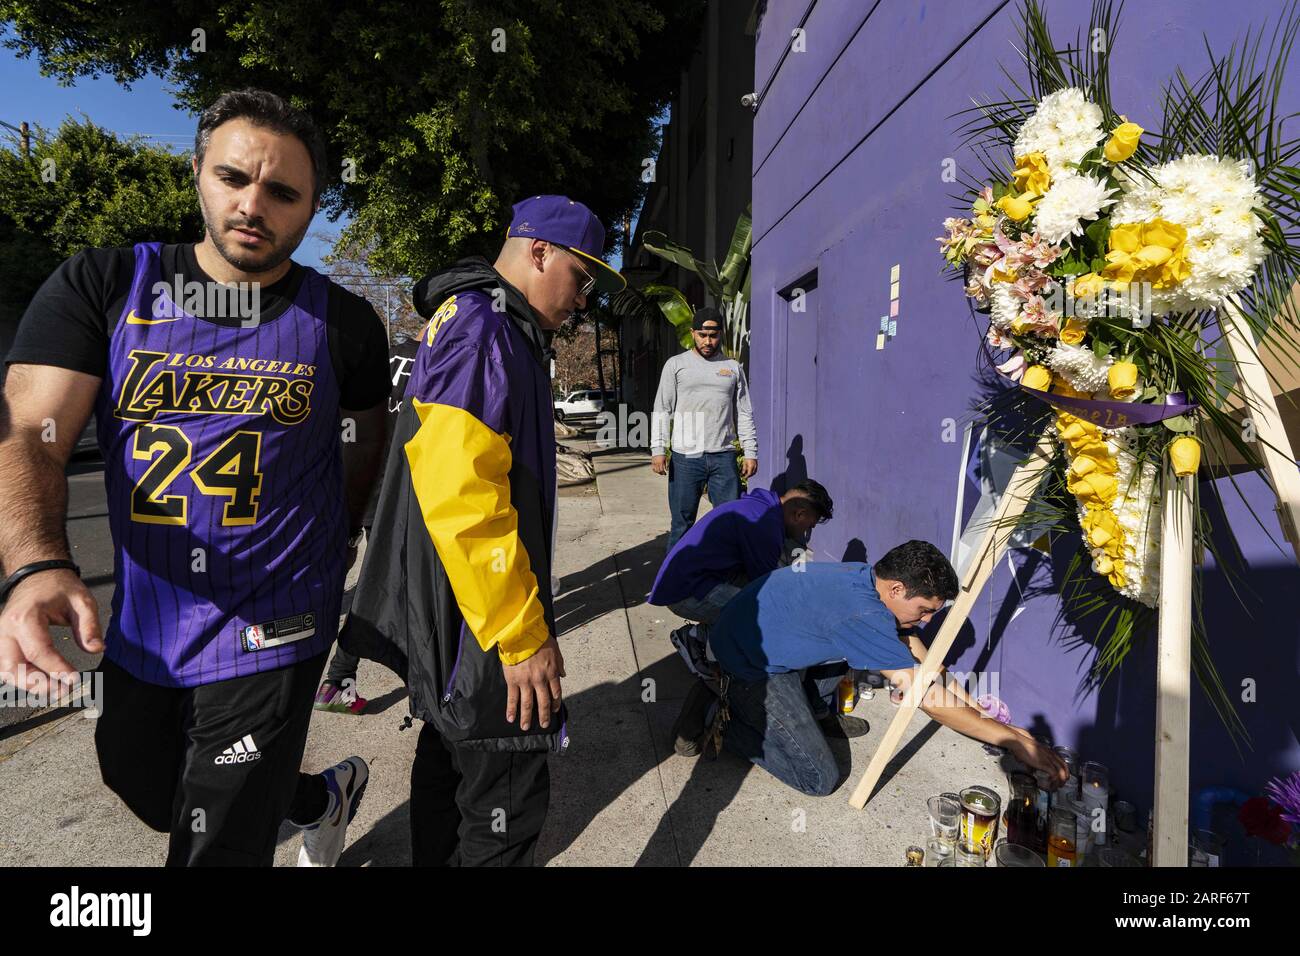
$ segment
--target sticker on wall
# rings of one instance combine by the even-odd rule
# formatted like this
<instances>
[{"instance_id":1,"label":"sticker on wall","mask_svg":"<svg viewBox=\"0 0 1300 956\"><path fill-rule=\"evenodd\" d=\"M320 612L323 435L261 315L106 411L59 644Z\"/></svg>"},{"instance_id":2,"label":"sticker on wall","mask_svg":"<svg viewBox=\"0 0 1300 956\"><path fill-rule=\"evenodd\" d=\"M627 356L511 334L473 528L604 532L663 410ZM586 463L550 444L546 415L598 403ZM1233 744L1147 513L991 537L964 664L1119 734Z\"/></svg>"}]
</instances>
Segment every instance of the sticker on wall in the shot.
<instances>
[{"instance_id":1,"label":"sticker on wall","mask_svg":"<svg viewBox=\"0 0 1300 956\"><path fill-rule=\"evenodd\" d=\"M876 350L882 350L897 334L897 318L900 313L900 282L901 264L897 263L890 268L890 301L889 314L881 317L880 329L877 335Z\"/></svg>"}]
</instances>

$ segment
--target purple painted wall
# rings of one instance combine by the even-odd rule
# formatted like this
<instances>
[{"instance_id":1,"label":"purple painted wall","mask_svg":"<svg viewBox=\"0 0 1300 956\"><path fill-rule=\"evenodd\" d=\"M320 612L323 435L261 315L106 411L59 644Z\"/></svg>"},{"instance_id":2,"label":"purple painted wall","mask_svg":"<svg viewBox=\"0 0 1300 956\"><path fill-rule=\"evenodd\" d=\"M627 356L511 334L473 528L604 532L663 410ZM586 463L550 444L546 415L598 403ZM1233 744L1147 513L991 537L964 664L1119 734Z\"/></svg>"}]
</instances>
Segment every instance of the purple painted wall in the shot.
<instances>
[{"instance_id":1,"label":"purple painted wall","mask_svg":"<svg viewBox=\"0 0 1300 956\"><path fill-rule=\"evenodd\" d=\"M760 484L807 474L826 484L837 501L836 516L811 542L820 560L876 558L900 541L919 536L949 551L963 445L943 440L943 419L963 419L980 395L973 368L984 322L972 323L958 283L943 281L935 237L959 187L940 178L945 157L977 175L975 158L959 149L955 112L1004 85L998 63L1016 69L1017 5L996 0L883 0L879 3L817 0L804 24L806 51L780 56L808 0L770 0L757 38L756 88L767 92L755 117L752 381L761 440ZM1153 646L1133 652L1122 673L1098 693L1077 694L1092 653L1068 623L1059 623L1055 588L1075 543L1061 540L1051 559L1027 549L1013 552L1017 582L1005 559L983 595L949 665L959 670L995 670L1014 719L1111 766L1115 789L1144 807L1151 798L1155 696ZM1300 629L1296 597L1300 574L1291 558L1270 544L1228 487L1229 519L1242 542L1260 601L1247 619L1215 570L1206 569L1207 624L1220 673L1230 691L1248 677L1257 681L1257 702L1239 707L1255 746L1240 758L1199 690L1194 691L1192 789L1227 783L1257 793L1269 776L1300 769ZM1126 6L1115 48L1113 99L1133 121L1155 127L1159 87L1178 64L1195 76L1204 64L1202 32L1218 50L1276 15L1281 5L1271 0L1166 0ZM901 265L898 334L881 352L875 348L880 317L889 311L889 271ZM1058 41L1087 25L1087 3L1054 2L1047 7ZM1257 513L1281 541L1268 490L1257 475L1240 483ZM778 293L814 269L818 282L799 313ZM1293 63L1286 111L1300 110L1300 63ZM967 486L967 516L979 490Z\"/></svg>"}]
</instances>

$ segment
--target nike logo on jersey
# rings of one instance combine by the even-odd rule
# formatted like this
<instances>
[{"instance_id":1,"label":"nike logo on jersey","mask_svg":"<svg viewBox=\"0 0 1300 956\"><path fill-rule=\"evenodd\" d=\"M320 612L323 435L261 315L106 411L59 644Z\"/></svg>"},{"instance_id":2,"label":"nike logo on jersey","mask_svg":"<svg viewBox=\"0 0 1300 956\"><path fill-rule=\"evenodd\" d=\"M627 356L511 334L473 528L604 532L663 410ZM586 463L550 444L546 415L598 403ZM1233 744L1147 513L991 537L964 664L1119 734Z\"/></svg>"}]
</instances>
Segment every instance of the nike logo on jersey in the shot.
<instances>
[{"instance_id":1,"label":"nike logo on jersey","mask_svg":"<svg viewBox=\"0 0 1300 956\"><path fill-rule=\"evenodd\" d=\"M148 326L152 325L163 324L178 321L179 317L175 318L157 319L147 319L141 318L133 308L129 313L126 320L127 324L136 325L144 325Z\"/></svg>"},{"instance_id":2,"label":"nike logo on jersey","mask_svg":"<svg viewBox=\"0 0 1300 956\"><path fill-rule=\"evenodd\" d=\"M227 748L215 758L214 763L218 765L229 764L236 764L250 762L260 759L262 755L256 746L251 735L246 735Z\"/></svg>"}]
</instances>

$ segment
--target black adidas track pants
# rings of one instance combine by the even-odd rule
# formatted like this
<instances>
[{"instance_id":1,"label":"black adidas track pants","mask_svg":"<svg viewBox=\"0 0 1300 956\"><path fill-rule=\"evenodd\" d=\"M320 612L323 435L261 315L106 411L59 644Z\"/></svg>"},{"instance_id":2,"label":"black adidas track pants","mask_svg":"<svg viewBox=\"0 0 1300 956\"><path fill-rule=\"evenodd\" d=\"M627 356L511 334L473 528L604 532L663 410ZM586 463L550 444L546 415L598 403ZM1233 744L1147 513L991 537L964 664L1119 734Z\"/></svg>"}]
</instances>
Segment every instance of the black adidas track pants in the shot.
<instances>
[{"instance_id":1,"label":"black adidas track pants","mask_svg":"<svg viewBox=\"0 0 1300 956\"><path fill-rule=\"evenodd\" d=\"M324 791L319 779L300 774L314 696L327 654L321 654L292 666L192 688L170 688L143 682L106 659L102 662L103 702L94 737L103 780L150 828L170 834L167 866L272 865L280 823L299 805L319 800Z\"/></svg>"}]
</instances>

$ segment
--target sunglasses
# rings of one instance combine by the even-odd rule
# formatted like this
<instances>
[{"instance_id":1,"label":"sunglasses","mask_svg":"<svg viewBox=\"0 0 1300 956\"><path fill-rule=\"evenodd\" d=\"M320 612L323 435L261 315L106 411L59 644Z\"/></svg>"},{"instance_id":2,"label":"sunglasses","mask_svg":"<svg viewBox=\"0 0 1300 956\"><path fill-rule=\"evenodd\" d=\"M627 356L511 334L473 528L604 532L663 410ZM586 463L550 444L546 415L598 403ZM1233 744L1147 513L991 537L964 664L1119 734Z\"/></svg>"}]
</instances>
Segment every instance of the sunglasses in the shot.
<instances>
[{"instance_id":1,"label":"sunglasses","mask_svg":"<svg viewBox=\"0 0 1300 956\"><path fill-rule=\"evenodd\" d=\"M578 293L585 297L590 296L595 287L596 279L590 275L583 266L580 258L575 253L563 246L557 245L554 247L560 249L569 255L578 265L579 270L586 279L586 283L581 286Z\"/></svg>"}]
</instances>

